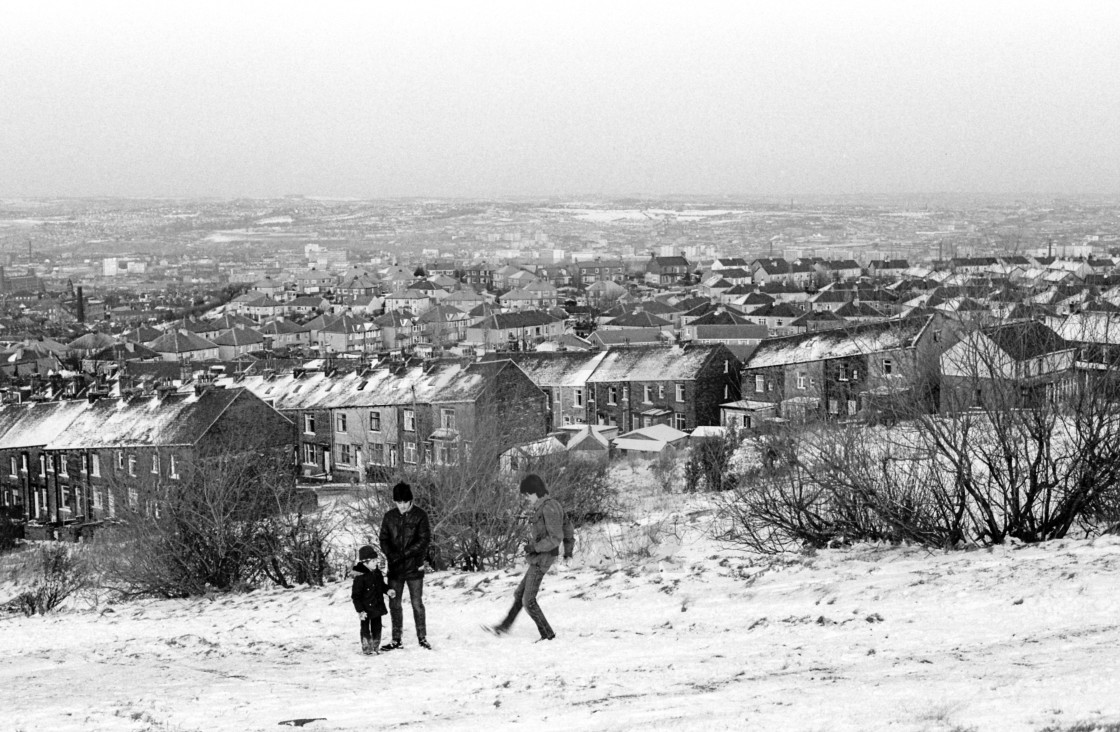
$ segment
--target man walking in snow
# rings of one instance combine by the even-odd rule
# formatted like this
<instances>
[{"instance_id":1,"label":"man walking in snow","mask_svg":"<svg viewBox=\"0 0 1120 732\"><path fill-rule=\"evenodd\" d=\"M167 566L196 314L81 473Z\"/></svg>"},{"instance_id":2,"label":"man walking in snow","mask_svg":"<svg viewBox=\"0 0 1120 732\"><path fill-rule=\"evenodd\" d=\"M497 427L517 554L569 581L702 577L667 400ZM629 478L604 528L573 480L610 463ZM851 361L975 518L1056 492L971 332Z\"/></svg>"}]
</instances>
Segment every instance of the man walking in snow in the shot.
<instances>
[{"instance_id":1,"label":"man walking in snow","mask_svg":"<svg viewBox=\"0 0 1120 732\"><path fill-rule=\"evenodd\" d=\"M402 609L403 589L407 584L419 646L430 650L431 646L426 638L426 615L422 597L424 573L423 566L427 557L431 535L427 513L413 504L413 496L410 485L405 482L398 482L393 489L393 500L396 506L384 515L380 531L379 542L388 564L388 581L390 589L395 593L390 595L389 611L392 629L392 642L381 647L382 651L398 649L402 647L403 625L403 613Z\"/></svg>"},{"instance_id":2,"label":"man walking in snow","mask_svg":"<svg viewBox=\"0 0 1120 732\"><path fill-rule=\"evenodd\" d=\"M517 616L523 607L535 623L540 634L540 641L551 640L556 637L537 601L537 595L543 578L559 555L559 549L564 541L565 510L558 500L550 496L541 478L535 474L528 474L520 483L520 493L528 498L533 507L530 523L530 538L525 547L528 558L528 568L515 592L513 603L505 619L497 625L487 629L499 636L508 633Z\"/></svg>"}]
</instances>

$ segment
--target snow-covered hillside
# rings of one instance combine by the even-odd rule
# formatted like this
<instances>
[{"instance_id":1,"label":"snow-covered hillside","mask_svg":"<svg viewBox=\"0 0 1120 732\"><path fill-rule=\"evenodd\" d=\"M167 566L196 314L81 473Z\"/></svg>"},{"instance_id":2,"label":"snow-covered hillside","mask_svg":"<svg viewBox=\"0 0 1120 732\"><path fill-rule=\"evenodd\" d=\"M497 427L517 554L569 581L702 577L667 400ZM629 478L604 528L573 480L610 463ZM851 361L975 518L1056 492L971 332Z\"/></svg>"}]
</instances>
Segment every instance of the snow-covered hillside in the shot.
<instances>
[{"instance_id":1,"label":"snow-covered hillside","mask_svg":"<svg viewBox=\"0 0 1120 732\"><path fill-rule=\"evenodd\" d=\"M263 590L240 596L79 607L45 617L7 616L0 620L0 729L48 732L110 730L226 731L269 730L296 719L310 730L469 729L1045 730L1120 729L1120 536L951 553L909 548L860 546L776 559L749 556L709 539L710 510L704 496L655 502L677 508L670 523L586 537L585 549L569 568L558 567L546 578L540 601L559 637L553 642L534 643L535 629L524 616L509 637L496 640L478 626L501 619L520 572L430 573L425 589L432 652L417 648L406 603L405 649L370 657L361 656L348 580L315 589ZM622 543L652 536L649 557L616 561Z\"/></svg>"}]
</instances>

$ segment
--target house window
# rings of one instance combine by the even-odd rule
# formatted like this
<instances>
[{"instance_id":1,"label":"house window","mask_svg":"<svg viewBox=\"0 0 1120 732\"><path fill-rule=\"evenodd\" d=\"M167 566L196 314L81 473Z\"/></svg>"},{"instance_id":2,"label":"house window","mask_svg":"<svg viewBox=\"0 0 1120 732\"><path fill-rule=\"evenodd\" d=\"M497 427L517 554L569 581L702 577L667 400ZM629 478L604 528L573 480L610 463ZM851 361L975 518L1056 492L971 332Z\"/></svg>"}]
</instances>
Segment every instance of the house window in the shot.
<instances>
[{"instance_id":1,"label":"house window","mask_svg":"<svg viewBox=\"0 0 1120 732\"><path fill-rule=\"evenodd\" d=\"M833 398L828 400L828 409L829 413L835 415L839 414L839 404L838 400Z\"/></svg>"},{"instance_id":2,"label":"house window","mask_svg":"<svg viewBox=\"0 0 1120 732\"><path fill-rule=\"evenodd\" d=\"M313 445L304 443L303 448L303 462L306 464L313 464L316 462L315 457L315 450Z\"/></svg>"},{"instance_id":3,"label":"house window","mask_svg":"<svg viewBox=\"0 0 1120 732\"><path fill-rule=\"evenodd\" d=\"M797 372L797 388L803 390L806 388L806 377L807 375L803 372Z\"/></svg>"},{"instance_id":4,"label":"house window","mask_svg":"<svg viewBox=\"0 0 1120 732\"><path fill-rule=\"evenodd\" d=\"M377 432L381 430L381 417L380 412L375 410L369 413L369 430Z\"/></svg>"},{"instance_id":5,"label":"house window","mask_svg":"<svg viewBox=\"0 0 1120 732\"><path fill-rule=\"evenodd\" d=\"M578 407L584 407L584 393L582 388L576 388L574 391L574 401L573 406Z\"/></svg>"},{"instance_id":6,"label":"house window","mask_svg":"<svg viewBox=\"0 0 1120 732\"><path fill-rule=\"evenodd\" d=\"M559 405L561 401L561 390L558 388L552 391L553 397L553 404Z\"/></svg>"},{"instance_id":7,"label":"house window","mask_svg":"<svg viewBox=\"0 0 1120 732\"><path fill-rule=\"evenodd\" d=\"M336 431L341 432L345 432L347 429L347 415L344 413L337 413L336 416Z\"/></svg>"},{"instance_id":8,"label":"house window","mask_svg":"<svg viewBox=\"0 0 1120 732\"><path fill-rule=\"evenodd\" d=\"M304 414L304 432L310 434L314 434L315 430L315 420L314 415L310 414Z\"/></svg>"},{"instance_id":9,"label":"house window","mask_svg":"<svg viewBox=\"0 0 1120 732\"><path fill-rule=\"evenodd\" d=\"M47 470L47 463L46 456L41 454L39 457L39 473L40 477L45 477Z\"/></svg>"},{"instance_id":10,"label":"house window","mask_svg":"<svg viewBox=\"0 0 1120 732\"><path fill-rule=\"evenodd\" d=\"M136 475L136 456L131 454L128 457L128 473L131 477Z\"/></svg>"},{"instance_id":11,"label":"house window","mask_svg":"<svg viewBox=\"0 0 1120 732\"><path fill-rule=\"evenodd\" d=\"M338 459L340 464L349 465L351 462L351 446L348 444L339 444L339 455Z\"/></svg>"},{"instance_id":12,"label":"house window","mask_svg":"<svg viewBox=\"0 0 1120 732\"><path fill-rule=\"evenodd\" d=\"M607 394L607 403L610 405L617 405L617 387L612 385L608 387Z\"/></svg>"},{"instance_id":13,"label":"house window","mask_svg":"<svg viewBox=\"0 0 1120 732\"><path fill-rule=\"evenodd\" d=\"M169 465L168 476L173 479L178 479L180 476L177 467L177 457L173 454L169 456Z\"/></svg>"},{"instance_id":14,"label":"house window","mask_svg":"<svg viewBox=\"0 0 1120 732\"><path fill-rule=\"evenodd\" d=\"M755 389L756 393L761 393L765 391L765 378L761 375L755 375Z\"/></svg>"},{"instance_id":15,"label":"house window","mask_svg":"<svg viewBox=\"0 0 1120 732\"><path fill-rule=\"evenodd\" d=\"M441 427L450 430L455 430L456 426L455 413L454 409L441 409Z\"/></svg>"},{"instance_id":16,"label":"house window","mask_svg":"<svg viewBox=\"0 0 1120 732\"><path fill-rule=\"evenodd\" d=\"M730 398L730 385L726 384L725 384L724 388L724 392L723 396L724 400L726 400Z\"/></svg>"},{"instance_id":17,"label":"house window","mask_svg":"<svg viewBox=\"0 0 1120 732\"><path fill-rule=\"evenodd\" d=\"M21 455L21 472L26 473L28 472L28 455L25 453Z\"/></svg>"},{"instance_id":18,"label":"house window","mask_svg":"<svg viewBox=\"0 0 1120 732\"><path fill-rule=\"evenodd\" d=\"M628 401L629 397L629 386L623 386L622 391L622 397L623 401Z\"/></svg>"},{"instance_id":19,"label":"house window","mask_svg":"<svg viewBox=\"0 0 1120 732\"><path fill-rule=\"evenodd\" d=\"M90 465L90 475L94 477L100 477L100 458L99 454L93 453L89 455Z\"/></svg>"},{"instance_id":20,"label":"house window","mask_svg":"<svg viewBox=\"0 0 1120 732\"><path fill-rule=\"evenodd\" d=\"M18 474L18 459L13 455L10 459L10 475L15 478Z\"/></svg>"},{"instance_id":21,"label":"house window","mask_svg":"<svg viewBox=\"0 0 1120 732\"><path fill-rule=\"evenodd\" d=\"M675 401L680 402L685 402L685 385L678 382L675 386Z\"/></svg>"},{"instance_id":22,"label":"house window","mask_svg":"<svg viewBox=\"0 0 1120 732\"><path fill-rule=\"evenodd\" d=\"M405 409L403 412L403 430L409 432L414 432L416 427L415 424L415 412L410 409Z\"/></svg>"},{"instance_id":23,"label":"house window","mask_svg":"<svg viewBox=\"0 0 1120 732\"><path fill-rule=\"evenodd\" d=\"M665 399L665 388L664 384L658 384L658 399L663 400Z\"/></svg>"},{"instance_id":24,"label":"house window","mask_svg":"<svg viewBox=\"0 0 1120 732\"><path fill-rule=\"evenodd\" d=\"M381 443L372 443L369 445L370 463L378 465L384 464L384 445Z\"/></svg>"},{"instance_id":25,"label":"house window","mask_svg":"<svg viewBox=\"0 0 1120 732\"><path fill-rule=\"evenodd\" d=\"M725 374L729 373L729 369L730 361L725 359L724 364L724 372Z\"/></svg>"},{"instance_id":26,"label":"house window","mask_svg":"<svg viewBox=\"0 0 1120 732\"><path fill-rule=\"evenodd\" d=\"M893 363L891 359L883 359L882 369L884 375L891 375L893 372Z\"/></svg>"},{"instance_id":27,"label":"house window","mask_svg":"<svg viewBox=\"0 0 1120 732\"><path fill-rule=\"evenodd\" d=\"M652 403L652 387L649 385L643 385L643 401L646 403Z\"/></svg>"},{"instance_id":28,"label":"house window","mask_svg":"<svg viewBox=\"0 0 1120 732\"><path fill-rule=\"evenodd\" d=\"M683 431L686 429L687 420L685 414L680 412L674 412L673 417L673 426L677 429Z\"/></svg>"},{"instance_id":29,"label":"house window","mask_svg":"<svg viewBox=\"0 0 1120 732\"><path fill-rule=\"evenodd\" d=\"M839 366L839 372L838 381L849 381L848 369L847 365L842 362Z\"/></svg>"},{"instance_id":30,"label":"house window","mask_svg":"<svg viewBox=\"0 0 1120 732\"><path fill-rule=\"evenodd\" d=\"M58 471L60 476L68 477L68 473L67 456L64 452L59 455L59 467Z\"/></svg>"},{"instance_id":31,"label":"house window","mask_svg":"<svg viewBox=\"0 0 1120 732\"><path fill-rule=\"evenodd\" d=\"M857 412L857 400L847 400L847 412L849 416L854 416Z\"/></svg>"},{"instance_id":32,"label":"house window","mask_svg":"<svg viewBox=\"0 0 1120 732\"><path fill-rule=\"evenodd\" d=\"M417 446L415 442L409 441L405 441L403 444L403 462L406 464L417 464Z\"/></svg>"},{"instance_id":33,"label":"house window","mask_svg":"<svg viewBox=\"0 0 1120 732\"><path fill-rule=\"evenodd\" d=\"M152 458L151 473L155 475L159 475L160 471L160 461L158 453L153 453Z\"/></svg>"}]
</instances>

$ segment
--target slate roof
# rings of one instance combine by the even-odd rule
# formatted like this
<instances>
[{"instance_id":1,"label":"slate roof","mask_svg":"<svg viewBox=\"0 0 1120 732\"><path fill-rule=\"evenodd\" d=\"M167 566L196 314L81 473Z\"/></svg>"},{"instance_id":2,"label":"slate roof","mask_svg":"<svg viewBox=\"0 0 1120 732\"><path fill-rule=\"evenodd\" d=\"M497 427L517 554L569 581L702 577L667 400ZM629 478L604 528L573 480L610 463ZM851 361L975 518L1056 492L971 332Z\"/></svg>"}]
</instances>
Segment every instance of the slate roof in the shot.
<instances>
[{"instance_id":1,"label":"slate roof","mask_svg":"<svg viewBox=\"0 0 1120 732\"><path fill-rule=\"evenodd\" d=\"M216 344L184 329L178 329L168 332L149 345L151 349L159 353L184 353L216 348Z\"/></svg>"},{"instance_id":2,"label":"slate roof","mask_svg":"<svg viewBox=\"0 0 1120 732\"><path fill-rule=\"evenodd\" d=\"M796 318L803 314L803 311L795 308L788 303L776 303L762 306L750 312L749 315L756 317L767 317Z\"/></svg>"},{"instance_id":3,"label":"slate roof","mask_svg":"<svg viewBox=\"0 0 1120 732\"><path fill-rule=\"evenodd\" d=\"M503 329L532 327L546 325L556 322L555 318L544 312L531 310L527 311L507 313L492 313L475 327L505 330Z\"/></svg>"},{"instance_id":4,"label":"slate roof","mask_svg":"<svg viewBox=\"0 0 1120 732\"><path fill-rule=\"evenodd\" d=\"M213 340L213 344L221 346L239 346L252 345L263 343L264 338L258 331L248 328L232 328L219 334Z\"/></svg>"},{"instance_id":5,"label":"slate roof","mask_svg":"<svg viewBox=\"0 0 1120 732\"><path fill-rule=\"evenodd\" d=\"M164 334L165 332L147 325L141 325L138 328L124 332L121 337L125 340L140 343L150 342L155 340Z\"/></svg>"},{"instance_id":6,"label":"slate roof","mask_svg":"<svg viewBox=\"0 0 1120 732\"><path fill-rule=\"evenodd\" d=\"M992 328L983 329L981 332L990 339L1001 349L1017 361L1021 361L1049 353L1066 349L1071 347L1064 339L1047 326L1036 321L1023 321L1014 323L1008 323Z\"/></svg>"},{"instance_id":7,"label":"slate roof","mask_svg":"<svg viewBox=\"0 0 1120 732\"><path fill-rule=\"evenodd\" d=\"M199 394L172 393L161 398L156 396L130 399L101 399L82 412L47 445L48 449L71 450L92 449L104 447L142 447L178 445L193 445L206 434L221 415L236 399L247 395L245 389L209 389Z\"/></svg>"},{"instance_id":8,"label":"slate roof","mask_svg":"<svg viewBox=\"0 0 1120 732\"><path fill-rule=\"evenodd\" d=\"M127 341L121 343L117 343L93 354L88 358L92 361L118 361L157 358L158 354L142 344Z\"/></svg>"},{"instance_id":9,"label":"slate roof","mask_svg":"<svg viewBox=\"0 0 1120 732\"><path fill-rule=\"evenodd\" d=\"M831 329L790 336L764 340L744 365L745 369L761 368L819 361L911 347L931 320L931 316L854 326L850 328Z\"/></svg>"},{"instance_id":10,"label":"slate roof","mask_svg":"<svg viewBox=\"0 0 1120 732\"><path fill-rule=\"evenodd\" d=\"M68 344L68 348L74 350L99 350L111 347L118 342L115 338L106 334L95 331L83 335L75 339Z\"/></svg>"},{"instance_id":11,"label":"slate roof","mask_svg":"<svg viewBox=\"0 0 1120 732\"><path fill-rule=\"evenodd\" d=\"M587 382L590 376L606 355L606 351L593 352L569 351L565 352L521 352L508 355L526 373L533 382L539 386L581 386Z\"/></svg>"},{"instance_id":12,"label":"slate roof","mask_svg":"<svg viewBox=\"0 0 1120 732\"><path fill-rule=\"evenodd\" d=\"M692 379L709 360L723 350L720 344L705 345L642 347L612 349L607 352L589 379L588 383L597 383L631 381L660 381Z\"/></svg>"},{"instance_id":13,"label":"slate roof","mask_svg":"<svg viewBox=\"0 0 1120 732\"><path fill-rule=\"evenodd\" d=\"M613 327L634 328L662 328L671 326L670 322L653 314L643 311L624 314L610 320L609 325Z\"/></svg>"},{"instance_id":14,"label":"slate roof","mask_svg":"<svg viewBox=\"0 0 1120 732\"><path fill-rule=\"evenodd\" d=\"M441 360L426 364L413 364L398 372L386 367L329 376L322 372L307 373L298 377L292 372L273 377L262 375L247 376L237 382L265 401L272 401L278 410L295 410L404 405L412 403L460 402L476 400L488 386L489 380L504 368L515 365L509 360L472 363L466 366L454 360Z\"/></svg>"},{"instance_id":15,"label":"slate roof","mask_svg":"<svg viewBox=\"0 0 1120 732\"><path fill-rule=\"evenodd\" d=\"M795 319L790 325L807 327L811 323L833 323L838 325L845 323L844 319L835 313L826 310L820 311L810 311Z\"/></svg>"},{"instance_id":16,"label":"slate roof","mask_svg":"<svg viewBox=\"0 0 1120 732\"><path fill-rule=\"evenodd\" d=\"M294 333L303 331L300 326L292 322L285 319L276 319L264 324L257 329L261 333L267 335L281 335Z\"/></svg>"},{"instance_id":17,"label":"slate roof","mask_svg":"<svg viewBox=\"0 0 1120 732\"><path fill-rule=\"evenodd\" d=\"M748 318L734 311L728 310L713 309L692 321L688 327L697 326L716 326L735 325L754 324ZM758 327L765 328L765 326L755 326Z\"/></svg>"},{"instance_id":18,"label":"slate roof","mask_svg":"<svg viewBox=\"0 0 1120 732\"><path fill-rule=\"evenodd\" d=\"M33 402L0 406L0 449L20 449L45 446L49 443L82 412L92 405L86 400L75 400L55 402Z\"/></svg>"}]
</instances>

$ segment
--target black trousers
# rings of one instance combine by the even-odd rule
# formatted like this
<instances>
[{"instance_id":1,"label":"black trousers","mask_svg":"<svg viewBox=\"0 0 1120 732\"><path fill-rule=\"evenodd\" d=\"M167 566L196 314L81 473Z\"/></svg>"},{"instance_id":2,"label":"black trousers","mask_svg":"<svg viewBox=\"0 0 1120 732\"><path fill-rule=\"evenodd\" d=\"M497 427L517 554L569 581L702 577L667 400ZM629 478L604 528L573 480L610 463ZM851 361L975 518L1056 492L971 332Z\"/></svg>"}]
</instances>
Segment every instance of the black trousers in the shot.
<instances>
[{"instance_id":1,"label":"black trousers","mask_svg":"<svg viewBox=\"0 0 1120 732\"><path fill-rule=\"evenodd\" d=\"M505 619L497 626L504 631L508 631L523 608L536 625L541 637L548 639L554 638L555 634L547 620L537 601L537 596L543 578L555 561L555 557L550 555L537 555L530 560L525 574L515 591L513 603Z\"/></svg>"},{"instance_id":2,"label":"black trousers","mask_svg":"<svg viewBox=\"0 0 1120 732\"><path fill-rule=\"evenodd\" d=\"M390 588L395 591L395 597L390 598L389 605L389 611L392 628L392 641L397 642L401 641L403 633L403 614L402 605L404 588L407 584L417 636L420 641L426 639L426 615L423 600L423 578L411 580L395 579L389 582Z\"/></svg>"},{"instance_id":3,"label":"black trousers","mask_svg":"<svg viewBox=\"0 0 1120 732\"><path fill-rule=\"evenodd\" d=\"M365 619L360 619L360 637L363 642L363 648L366 642L371 643L375 651L380 644L382 632L382 616L371 613L367 613Z\"/></svg>"}]
</instances>

